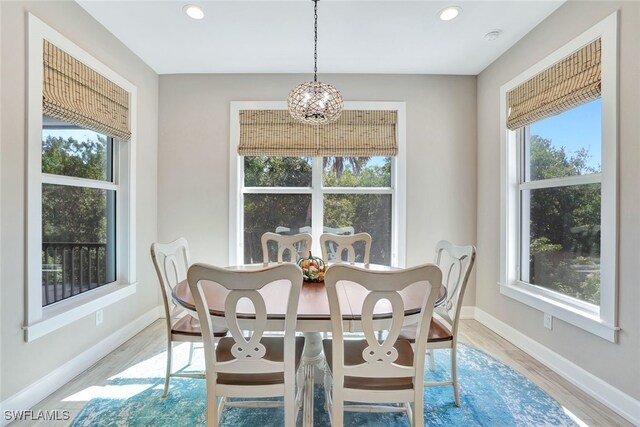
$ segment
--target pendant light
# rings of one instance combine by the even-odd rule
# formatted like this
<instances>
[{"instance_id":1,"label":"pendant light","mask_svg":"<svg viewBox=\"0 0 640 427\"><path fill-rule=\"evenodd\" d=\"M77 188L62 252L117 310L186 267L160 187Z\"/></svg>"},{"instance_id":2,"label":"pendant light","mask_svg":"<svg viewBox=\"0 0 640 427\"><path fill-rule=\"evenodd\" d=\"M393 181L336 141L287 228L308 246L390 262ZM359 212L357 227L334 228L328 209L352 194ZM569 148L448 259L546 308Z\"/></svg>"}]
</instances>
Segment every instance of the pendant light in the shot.
<instances>
[{"instance_id":1,"label":"pendant light","mask_svg":"<svg viewBox=\"0 0 640 427\"><path fill-rule=\"evenodd\" d=\"M313 0L314 4L314 81L304 82L295 87L289 94L288 99L288 108L292 116L295 120L306 124L315 125L330 123L336 121L342 112L343 106L343 99L341 94L336 88L329 84L317 81L317 52L318 30L318 16L317 12L318 0Z\"/></svg>"}]
</instances>

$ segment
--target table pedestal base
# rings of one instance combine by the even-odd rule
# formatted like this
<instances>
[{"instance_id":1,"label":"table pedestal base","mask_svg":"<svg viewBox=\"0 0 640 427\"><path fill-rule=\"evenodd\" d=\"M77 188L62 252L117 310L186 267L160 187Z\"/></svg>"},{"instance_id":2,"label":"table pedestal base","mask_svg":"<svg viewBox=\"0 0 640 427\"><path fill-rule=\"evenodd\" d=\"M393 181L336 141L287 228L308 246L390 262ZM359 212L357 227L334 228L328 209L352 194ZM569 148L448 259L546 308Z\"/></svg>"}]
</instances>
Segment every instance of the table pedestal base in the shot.
<instances>
[{"instance_id":1,"label":"table pedestal base","mask_svg":"<svg viewBox=\"0 0 640 427\"><path fill-rule=\"evenodd\" d=\"M322 341L322 334L318 332L305 332L305 345L302 360L302 369L304 369L304 378L303 417L303 426L308 427L313 427L314 400L315 366L322 367L324 360Z\"/></svg>"}]
</instances>

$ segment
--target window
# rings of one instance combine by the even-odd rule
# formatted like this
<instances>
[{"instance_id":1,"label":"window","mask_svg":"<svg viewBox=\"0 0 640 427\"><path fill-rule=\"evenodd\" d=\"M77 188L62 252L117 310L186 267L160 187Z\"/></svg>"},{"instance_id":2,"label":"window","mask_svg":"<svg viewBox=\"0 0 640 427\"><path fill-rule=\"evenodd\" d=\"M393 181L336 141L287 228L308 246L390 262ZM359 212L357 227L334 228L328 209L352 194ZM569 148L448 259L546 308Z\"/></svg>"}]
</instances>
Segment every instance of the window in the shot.
<instances>
[{"instance_id":1,"label":"window","mask_svg":"<svg viewBox=\"0 0 640 427\"><path fill-rule=\"evenodd\" d=\"M46 306L116 281L116 198L119 187L114 182L114 138L86 129L82 129L46 116L43 119L42 148L42 171L43 175L42 196L42 305Z\"/></svg>"},{"instance_id":2,"label":"window","mask_svg":"<svg viewBox=\"0 0 640 427\"><path fill-rule=\"evenodd\" d=\"M521 217L520 225L521 257L520 280L596 306L600 305L601 161L601 98L552 117L532 123L519 131L521 151L520 195Z\"/></svg>"},{"instance_id":3,"label":"window","mask_svg":"<svg viewBox=\"0 0 640 427\"><path fill-rule=\"evenodd\" d=\"M238 143L240 132L238 121L240 112L252 109L259 110L286 109L286 103L251 103L233 102L231 116L230 263L255 263L263 261L261 237L266 231L284 234L307 233L314 235L312 253L320 254L319 238L322 233L351 234L367 231L372 237L370 263L401 266L404 262L404 248L399 242L404 233L404 168L400 166L404 161L404 103L346 103L346 107L355 110L397 110L398 156L373 155L367 156L328 155L306 156L284 156L238 155ZM365 250L356 248L356 258L361 259ZM304 135L305 128L298 133ZM259 147L261 142L253 143Z\"/></svg>"},{"instance_id":4,"label":"window","mask_svg":"<svg viewBox=\"0 0 640 427\"><path fill-rule=\"evenodd\" d=\"M243 217L244 239L244 263L262 262L263 256L260 240L263 233L270 232L293 234L300 232L311 233L314 224L324 232L347 234L366 232L373 236L369 262L386 265L391 265L391 234L393 189L391 185L392 157L256 157L245 156L244 161L244 182L242 193L244 210ZM356 260L361 261L365 248L356 248ZM321 186L313 189L312 182L322 182ZM316 202L320 207L314 210Z\"/></svg>"},{"instance_id":5,"label":"window","mask_svg":"<svg viewBox=\"0 0 640 427\"><path fill-rule=\"evenodd\" d=\"M502 175L503 204L501 258L501 293L611 341L615 341L619 329L616 325L617 175L617 14L614 14L549 56L502 87L503 170Z\"/></svg>"},{"instance_id":6,"label":"window","mask_svg":"<svg viewBox=\"0 0 640 427\"><path fill-rule=\"evenodd\" d=\"M135 158L136 87L34 16L29 13L28 119L27 182L27 261L25 341L33 341L136 292L135 245Z\"/></svg>"}]
</instances>

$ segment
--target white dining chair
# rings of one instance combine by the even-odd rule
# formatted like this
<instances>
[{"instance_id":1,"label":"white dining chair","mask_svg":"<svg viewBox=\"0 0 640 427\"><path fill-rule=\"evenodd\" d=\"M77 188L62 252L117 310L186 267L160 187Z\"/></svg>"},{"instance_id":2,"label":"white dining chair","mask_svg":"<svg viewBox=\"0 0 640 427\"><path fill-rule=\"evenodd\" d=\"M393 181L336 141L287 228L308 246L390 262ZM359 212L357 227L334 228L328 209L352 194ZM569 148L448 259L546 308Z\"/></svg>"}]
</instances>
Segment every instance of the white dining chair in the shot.
<instances>
[{"instance_id":1,"label":"white dining chair","mask_svg":"<svg viewBox=\"0 0 640 427\"><path fill-rule=\"evenodd\" d=\"M192 362L194 347L194 343L201 343L202 339L200 326L197 320L186 312L182 307L175 304L171 297L173 288L179 283L187 278L187 271L189 267L189 252L187 240L183 237L169 243L152 243L151 248L151 256L158 277L164 306L167 336L167 360L165 384L162 397L166 397L169 392L170 377L204 378L204 373L186 373L181 370L174 372L172 368L173 358L173 342L186 342L190 344L189 356L187 366ZM226 328L215 328L214 333L214 338L224 337L227 333Z\"/></svg>"},{"instance_id":2,"label":"white dining chair","mask_svg":"<svg viewBox=\"0 0 640 427\"><path fill-rule=\"evenodd\" d=\"M294 263L300 258L305 258L309 257L312 242L312 238L311 234L303 233L292 235L282 235L275 233L267 232L262 235L261 239L263 255L263 262L265 265L270 263L269 252L269 242L275 242L277 246L277 256L275 261L279 263L284 262L285 254L288 254L289 260Z\"/></svg>"},{"instance_id":3,"label":"white dining chair","mask_svg":"<svg viewBox=\"0 0 640 427\"><path fill-rule=\"evenodd\" d=\"M298 373L298 384L303 384L300 366L305 337L296 337L295 332L298 302L302 284L302 272L297 265L286 263L254 271L233 271L204 264L195 264L188 270L188 282L202 326L206 369L207 403L207 426L217 426L224 406L240 406L261 407L284 406L284 424L288 427L294 427L298 410L302 402L301 386L296 395L296 373ZM207 287L221 286L229 291L224 303L224 320L232 336L220 339L218 345L214 348L213 325L207 300ZM267 307L260 291L264 286L274 282L282 288L281 299L287 302L283 320L269 324L269 330L285 332L283 336L263 336L267 325ZM245 316L238 314L239 300L249 299L256 316L248 321ZM283 396L285 401L262 400L263 398ZM232 398L256 398L259 400L228 400ZM221 398L219 405L216 398Z\"/></svg>"},{"instance_id":4,"label":"white dining chair","mask_svg":"<svg viewBox=\"0 0 640 427\"><path fill-rule=\"evenodd\" d=\"M386 412L401 411L406 413L412 426L422 426L424 409L423 389L426 338L435 302L440 291L442 273L436 265L428 264L408 269L386 272L377 272L345 264L334 264L326 271L325 284L329 300L333 339L322 341L326 359L325 376L325 392L332 426L343 426L344 411ZM345 340L340 302L342 293L337 289L341 286L363 286L368 292L361 307L361 323L365 339ZM409 342L398 339L405 315L404 302L400 291L415 283L421 283L425 290L421 308L415 351ZM387 313L392 310L392 318L375 319L374 310L381 300ZM389 330L385 340L379 341L376 333L381 330ZM349 404L345 406L344 401L372 403L376 405ZM351 307L355 312L359 308Z\"/></svg>"},{"instance_id":5,"label":"white dining chair","mask_svg":"<svg viewBox=\"0 0 640 427\"><path fill-rule=\"evenodd\" d=\"M353 264L357 261L362 262L366 265L369 264L372 239L368 233L360 233L349 235L341 235L330 233L323 233L320 237L320 244L322 253L322 257L325 262L341 262L345 261ZM361 243L364 248L361 258L356 256L356 249L355 245ZM346 260L343 258L346 251Z\"/></svg>"},{"instance_id":6,"label":"white dining chair","mask_svg":"<svg viewBox=\"0 0 640 427\"><path fill-rule=\"evenodd\" d=\"M290 235L294 234L305 233L311 234L312 230L311 226L304 226L293 230L297 230L297 232L292 232L292 229L288 227L282 226L277 226L275 230L275 233L280 234Z\"/></svg>"},{"instance_id":7,"label":"white dining chair","mask_svg":"<svg viewBox=\"0 0 640 427\"><path fill-rule=\"evenodd\" d=\"M434 349L450 349L451 359L451 380L438 382L426 382L425 387L453 385L455 404L460 407L459 391L457 373L457 342L461 308L464 295L475 260L476 250L474 246L458 246L443 240L436 245L436 263L443 272L443 282L447 289L447 298L443 304L435 308L435 315L428 334L428 341L427 345L431 370L435 370L434 355ZM412 343L416 343L417 325L408 325L402 328L400 335L401 339L405 339Z\"/></svg>"},{"instance_id":8,"label":"white dining chair","mask_svg":"<svg viewBox=\"0 0 640 427\"><path fill-rule=\"evenodd\" d=\"M324 226L323 229L323 233L328 233L340 235L351 235L355 234L355 230L353 226L339 227L336 228Z\"/></svg>"}]
</instances>

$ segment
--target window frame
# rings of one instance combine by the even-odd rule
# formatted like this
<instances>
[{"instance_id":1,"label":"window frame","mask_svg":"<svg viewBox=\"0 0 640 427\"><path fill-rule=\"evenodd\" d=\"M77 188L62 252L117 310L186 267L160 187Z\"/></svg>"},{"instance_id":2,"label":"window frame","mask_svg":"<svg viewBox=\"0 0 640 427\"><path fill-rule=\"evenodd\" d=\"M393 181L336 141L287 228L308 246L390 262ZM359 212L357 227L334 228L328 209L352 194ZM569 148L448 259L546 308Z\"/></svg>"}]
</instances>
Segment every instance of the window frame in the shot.
<instances>
[{"instance_id":1,"label":"window frame","mask_svg":"<svg viewBox=\"0 0 640 427\"><path fill-rule=\"evenodd\" d=\"M28 16L27 145L26 161L27 175L26 252L27 256L24 340L30 342L137 292L135 257L136 253L135 158L137 90L135 86L29 12ZM131 133L131 140L125 143L114 138L113 151L113 178L111 182L47 174L42 172L42 150L43 110L42 106L43 78L43 42L46 39L129 92L130 102L129 108ZM116 190L116 281L49 305L42 307L42 186L44 184L58 184Z\"/></svg>"},{"instance_id":2,"label":"window frame","mask_svg":"<svg viewBox=\"0 0 640 427\"><path fill-rule=\"evenodd\" d=\"M230 178L229 201L229 264L235 265L244 263L243 232L244 228L243 201L243 193L262 194L271 193L294 194L312 194L312 231L313 241L312 252L320 253L319 238L322 233L321 224L324 218L323 198L325 194L392 194L391 231L391 265L401 267L405 266L406 238L406 153L405 147L406 133L405 102L344 102L344 110L384 110L397 111L397 132L398 154L392 158L392 167L391 186L382 188L374 187L323 187L322 182L323 170L321 157L312 157L312 178L311 187L244 187L243 158L236 152L240 135L239 114L241 110L287 110L286 101L275 101L253 102L235 101L230 103Z\"/></svg>"},{"instance_id":3,"label":"window frame","mask_svg":"<svg viewBox=\"0 0 640 427\"><path fill-rule=\"evenodd\" d=\"M499 285L501 294L551 315L612 342L616 342L619 329L617 322L617 241L618 234L617 215L617 156L618 134L617 124L618 108L618 12L615 12L502 86L500 90L501 179L501 236ZM602 114L602 148L601 173L536 181L532 183L522 183L522 151L523 129L512 131L506 128L508 92L599 37L602 41L601 82ZM525 189L542 188L554 185L585 184L592 182L601 182L601 298L599 307L594 305L520 280L521 240L521 191Z\"/></svg>"}]
</instances>

